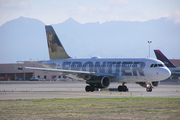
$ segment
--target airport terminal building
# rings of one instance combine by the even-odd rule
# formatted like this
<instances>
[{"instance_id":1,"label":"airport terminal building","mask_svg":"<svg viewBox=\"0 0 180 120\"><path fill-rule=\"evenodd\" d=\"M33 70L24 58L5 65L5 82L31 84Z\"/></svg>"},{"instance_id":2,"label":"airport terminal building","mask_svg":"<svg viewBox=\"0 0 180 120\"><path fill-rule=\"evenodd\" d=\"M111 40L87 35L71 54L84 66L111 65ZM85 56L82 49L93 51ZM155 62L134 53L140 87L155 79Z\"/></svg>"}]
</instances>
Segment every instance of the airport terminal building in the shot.
<instances>
[{"instance_id":1,"label":"airport terminal building","mask_svg":"<svg viewBox=\"0 0 180 120\"><path fill-rule=\"evenodd\" d=\"M41 65L37 64L34 62L34 65L32 62L31 64L27 62L16 62L18 63L6 64L0 64L0 80L28 80L33 77L40 78L38 79L50 80L54 80L52 79L57 78L59 79L63 77L60 73L56 72L47 72L35 70L25 69L20 70L17 68L23 68L23 66L30 67L34 67L45 68Z\"/></svg>"},{"instance_id":2,"label":"airport terminal building","mask_svg":"<svg viewBox=\"0 0 180 120\"><path fill-rule=\"evenodd\" d=\"M0 64L0 80L28 80L33 77L39 78L40 79L47 80L62 79L66 77L61 74L57 72L47 72L35 70L25 69L20 70L17 68L22 68L23 66L30 67L36 67L45 68L41 65L37 64L34 62L30 63L25 61L23 63L22 61L20 62L9 64ZM180 59L170 59L170 60L176 67L180 67ZM173 78L171 76L171 79L179 79L177 77L173 77Z\"/></svg>"}]
</instances>

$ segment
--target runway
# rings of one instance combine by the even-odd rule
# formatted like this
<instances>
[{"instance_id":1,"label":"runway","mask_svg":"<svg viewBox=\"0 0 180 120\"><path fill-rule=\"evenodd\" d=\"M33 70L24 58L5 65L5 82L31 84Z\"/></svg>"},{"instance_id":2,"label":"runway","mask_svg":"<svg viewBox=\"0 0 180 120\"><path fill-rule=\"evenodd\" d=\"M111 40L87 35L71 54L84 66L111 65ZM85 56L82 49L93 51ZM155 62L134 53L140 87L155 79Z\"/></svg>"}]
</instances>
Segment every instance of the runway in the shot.
<instances>
[{"instance_id":1,"label":"runway","mask_svg":"<svg viewBox=\"0 0 180 120\"><path fill-rule=\"evenodd\" d=\"M146 89L134 83L128 83L126 84L129 89L129 92L106 91L85 92L85 88L86 84L84 80L83 82L77 81L10 81L2 82L1 80L0 85L0 100L6 100L27 99L39 99L46 98L44 99L61 98L111 98L132 97L163 97L180 98L180 86L176 83L162 83L156 88L151 92L146 92ZM108 87L111 88L116 88L121 84L117 83L110 83L112 84Z\"/></svg>"}]
</instances>

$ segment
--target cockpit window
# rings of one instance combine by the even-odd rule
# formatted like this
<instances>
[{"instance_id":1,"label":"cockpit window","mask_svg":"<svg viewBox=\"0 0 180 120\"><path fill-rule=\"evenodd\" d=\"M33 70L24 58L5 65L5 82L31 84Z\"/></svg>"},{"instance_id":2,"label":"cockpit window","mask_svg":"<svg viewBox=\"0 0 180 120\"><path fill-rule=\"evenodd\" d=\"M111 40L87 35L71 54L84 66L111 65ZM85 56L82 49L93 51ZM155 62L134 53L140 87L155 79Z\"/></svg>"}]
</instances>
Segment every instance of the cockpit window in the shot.
<instances>
[{"instance_id":1,"label":"cockpit window","mask_svg":"<svg viewBox=\"0 0 180 120\"><path fill-rule=\"evenodd\" d=\"M150 67L164 67L164 65L162 64L151 64Z\"/></svg>"},{"instance_id":2,"label":"cockpit window","mask_svg":"<svg viewBox=\"0 0 180 120\"><path fill-rule=\"evenodd\" d=\"M163 67L163 64L158 64L159 67Z\"/></svg>"}]
</instances>

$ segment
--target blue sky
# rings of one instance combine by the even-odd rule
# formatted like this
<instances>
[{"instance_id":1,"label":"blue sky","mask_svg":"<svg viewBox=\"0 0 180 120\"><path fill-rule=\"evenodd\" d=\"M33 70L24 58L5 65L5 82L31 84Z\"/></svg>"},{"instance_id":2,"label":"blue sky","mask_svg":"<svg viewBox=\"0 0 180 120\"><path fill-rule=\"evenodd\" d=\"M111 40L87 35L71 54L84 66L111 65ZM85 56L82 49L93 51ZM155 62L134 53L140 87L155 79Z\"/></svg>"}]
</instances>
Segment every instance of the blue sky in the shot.
<instances>
[{"instance_id":1,"label":"blue sky","mask_svg":"<svg viewBox=\"0 0 180 120\"><path fill-rule=\"evenodd\" d=\"M158 19L162 17L166 17L174 21L175 24L180 23L180 0L0 0L0 26L6 22L20 17L21 16L33 18L40 20L46 24L55 24L60 23L66 20L70 17L81 23L98 22L102 23L108 21L145 21L153 19Z\"/></svg>"}]
</instances>

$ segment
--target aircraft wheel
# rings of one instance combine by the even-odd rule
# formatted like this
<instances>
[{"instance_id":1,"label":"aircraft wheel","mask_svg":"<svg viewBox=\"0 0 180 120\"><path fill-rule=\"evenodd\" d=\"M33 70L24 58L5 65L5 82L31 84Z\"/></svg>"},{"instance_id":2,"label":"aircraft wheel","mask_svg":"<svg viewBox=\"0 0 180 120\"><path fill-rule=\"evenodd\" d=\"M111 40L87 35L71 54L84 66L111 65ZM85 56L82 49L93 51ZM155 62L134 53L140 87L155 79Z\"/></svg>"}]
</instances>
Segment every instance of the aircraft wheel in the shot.
<instances>
[{"instance_id":1,"label":"aircraft wheel","mask_svg":"<svg viewBox=\"0 0 180 120\"><path fill-rule=\"evenodd\" d=\"M121 92L123 91L123 86L119 85L121 86L118 86L118 91Z\"/></svg>"},{"instance_id":2,"label":"aircraft wheel","mask_svg":"<svg viewBox=\"0 0 180 120\"><path fill-rule=\"evenodd\" d=\"M129 91L127 87L128 86L123 86L123 92L128 92Z\"/></svg>"},{"instance_id":3,"label":"aircraft wheel","mask_svg":"<svg viewBox=\"0 0 180 120\"><path fill-rule=\"evenodd\" d=\"M85 89L86 92L89 92L90 90L90 86L86 86Z\"/></svg>"},{"instance_id":4,"label":"aircraft wheel","mask_svg":"<svg viewBox=\"0 0 180 120\"><path fill-rule=\"evenodd\" d=\"M91 86L91 90L89 91L94 92L95 88Z\"/></svg>"},{"instance_id":5,"label":"aircraft wheel","mask_svg":"<svg viewBox=\"0 0 180 120\"><path fill-rule=\"evenodd\" d=\"M94 87L87 85L85 88L86 93L87 92L91 92L89 91L94 92Z\"/></svg>"},{"instance_id":6,"label":"aircraft wheel","mask_svg":"<svg viewBox=\"0 0 180 120\"><path fill-rule=\"evenodd\" d=\"M152 88L150 87L151 88L146 88L147 93L148 92L152 92Z\"/></svg>"},{"instance_id":7,"label":"aircraft wheel","mask_svg":"<svg viewBox=\"0 0 180 120\"><path fill-rule=\"evenodd\" d=\"M129 90L126 86L126 92L129 92Z\"/></svg>"},{"instance_id":8,"label":"aircraft wheel","mask_svg":"<svg viewBox=\"0 0 180 120\"><path fill-rule=\"evenodd\" d=\"M128 86L120 86L122 85L118 86L118 91L121 92L128 92L130 90L126 87Z\"/></svg>"}]
</instances>

